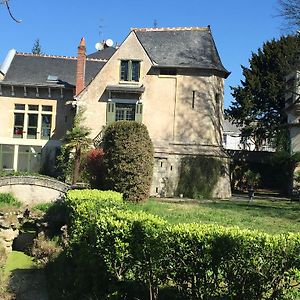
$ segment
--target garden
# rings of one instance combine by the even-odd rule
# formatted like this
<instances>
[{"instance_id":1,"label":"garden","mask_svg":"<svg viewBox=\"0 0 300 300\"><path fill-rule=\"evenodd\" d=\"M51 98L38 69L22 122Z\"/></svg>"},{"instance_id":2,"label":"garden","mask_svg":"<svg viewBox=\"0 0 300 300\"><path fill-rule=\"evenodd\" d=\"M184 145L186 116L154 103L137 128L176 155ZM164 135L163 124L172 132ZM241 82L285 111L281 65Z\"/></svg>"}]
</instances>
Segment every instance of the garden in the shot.
<instances>
[{"instance_id":1,"label":"garden","mask_svg":"<svg viewBox=\"0 0 300 300\"><path fill-rule=\"evenodd\" d=\"M35 291L35 298L43 299L45 290L49 299L139 299L143 300L170 299L232 299L278 299L295 300L300 298L300 244L299 221L300 203L277 198L264 199L257 196L250 202L245 196L228 200L200 199L180 199L169 201L149 197L153 163L153 147L145 127L137 122L114 122L106 131L103 142L103 150L97 152L90 162L91 166L97 167L91 180L107 189L79 189L69 190L64 199L51 203L45 203L28 209L24 207L10 194L0 194L0 209L2 216L11 220L10 229L31 235L32 239L21 252L16 250L16 242L12 247L12 252L6 257L7 252L1 250L1 299L17 299L22 289L15 282L23 282L31 289L35 289L30 283L43 288ZM67 169L73 170L71 178L74 184L81 175L81 150L79 146L71 162L65 161ZM20 270L27 270L39 276L27 277ZM76 145L83 145L80 134ZM106 173L97 172L99 166ZM66 149L67 153L76 144L72 143L72 147ZM92 163L99 159L99 165Z\"/></svg>"}]
</instances>

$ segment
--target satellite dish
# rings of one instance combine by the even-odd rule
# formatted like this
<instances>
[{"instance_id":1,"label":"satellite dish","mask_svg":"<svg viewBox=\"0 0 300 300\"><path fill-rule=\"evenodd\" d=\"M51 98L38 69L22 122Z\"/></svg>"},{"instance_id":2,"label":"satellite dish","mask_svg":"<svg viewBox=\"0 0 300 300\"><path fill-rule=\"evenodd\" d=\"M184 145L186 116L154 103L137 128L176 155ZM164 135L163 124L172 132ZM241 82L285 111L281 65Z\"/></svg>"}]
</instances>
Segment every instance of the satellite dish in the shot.
<instances>
[{"instance_id":1,"label":"satellite dish","mask_svg":"<svg viewBox=\"0 0 300 300\"><path fill-rule=\"evenodd\" d=\"M113 45L113 40L111 39L107 39L105 43L108 47L112 47Z\"/></svg>"},{"instance_id":2,"label":"satellite dish","mask_svg":"<svg viewBox=\"0 0 300 300\"><path fill-rule=\"evenodd\" d=\"M98 43L95 44L95 46L96 50L100 51L101 50L104 48L103 43L98 42Z\"/></svg>"}]
</instances>

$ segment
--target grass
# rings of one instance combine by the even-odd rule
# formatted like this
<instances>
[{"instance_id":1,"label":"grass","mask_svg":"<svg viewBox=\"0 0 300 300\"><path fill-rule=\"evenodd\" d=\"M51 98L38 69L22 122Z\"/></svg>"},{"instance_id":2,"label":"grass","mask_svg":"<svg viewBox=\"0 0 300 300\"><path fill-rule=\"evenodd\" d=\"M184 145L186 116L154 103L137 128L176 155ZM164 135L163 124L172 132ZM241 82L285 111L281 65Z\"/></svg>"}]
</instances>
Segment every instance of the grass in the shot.
<instances>
[{"instance_id":1,"label":"grass","mask_svg":"<svg viewBox=\"0 0 300 300\"><path fill-rule=\"evenodd\" d=\"M3 206L10 206L17 207L17 208L21 207L21 202L14 197L12 193L0 193L0 209Z\"/></svg>"},{"instance_id":2,"label":"grass","mask_svg":"<svg viewBox=\"0 0 300 300\"><path fill-rule=\"evenodd\" d=\"M14 270L19 269L30 269L34 268L35 265L33 261L33 258L29 256L22 252L18 251L12 251L8 256L4 270L5 273L8 274Z\"/></svg>"},{"instance_id":3,"label":"grass","mask_svg":"<svg viewBox=\"0 0 300 300\"><path fill-rule=\"evenodd\" d=\"M163 203L151 198L149 201L137 205L129 204L130 209L135 210L142 210L159 216L174 224L181 223L189 223L216 224L224 226L239 226L240 228L263 231L271 234L291 232L300 232L300 203L280 200L273 201L256 199L251 203L247 201L234 201L230 200L208 201L202 201L190 203Z\"/></svg>"}]
</instances>

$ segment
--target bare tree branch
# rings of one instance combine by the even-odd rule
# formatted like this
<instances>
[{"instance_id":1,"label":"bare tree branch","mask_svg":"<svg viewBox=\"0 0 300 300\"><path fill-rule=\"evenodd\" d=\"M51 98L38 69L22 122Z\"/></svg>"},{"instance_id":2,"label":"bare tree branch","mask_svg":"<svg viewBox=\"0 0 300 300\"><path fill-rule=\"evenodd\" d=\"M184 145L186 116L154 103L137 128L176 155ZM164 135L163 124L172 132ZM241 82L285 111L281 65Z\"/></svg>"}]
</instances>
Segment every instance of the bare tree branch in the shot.
<instances>
[{"instance_id":1,"label":"bare tree branch","mask_svg":"<svg viewBox=\"0 0 300 300\"><path fill-rule=\"evenodd\" d=\"M279 16L283 18L287 23L288 27L294 27L299 28L300 26L300 0L278 0L279 8Z\"/></svg>"},{"instance_id":2,"label":"bare tree branch","mask_svg":"<svg viewBox=\"0 0 300 300\"><path fill-rule=\"evenodd\" d=\"M9 3L8 5L9 0L2 0L1 3L1 4L5 4L7 8L8 12L10 16L15 22L20 23L21 23L21 20L15 18L12 13L10 9Z\"/></svg>"}]
</instances>

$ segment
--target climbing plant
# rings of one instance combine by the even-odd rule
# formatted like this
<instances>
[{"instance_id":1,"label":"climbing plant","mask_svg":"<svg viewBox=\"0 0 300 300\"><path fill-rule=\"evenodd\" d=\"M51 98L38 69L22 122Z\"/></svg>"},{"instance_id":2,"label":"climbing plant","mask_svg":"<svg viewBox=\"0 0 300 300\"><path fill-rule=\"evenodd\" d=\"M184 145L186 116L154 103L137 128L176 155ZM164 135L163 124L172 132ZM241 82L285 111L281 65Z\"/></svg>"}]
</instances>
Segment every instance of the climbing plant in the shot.
<instances>
[{"instance_id":1,"label":"climbing plant","mask_svg":"<svg viewBox=\"0 0 300 300\"><path fill-rule=\"evenodd\" d=\"M199 199L204 198L211 197L214 188L221 174L222 166L222 161L218 159L211 157L197 156L190 157L182 157L179 174L179 181L177 189L177 195L183 194L184 197Z\"/></svg>"}]
</instances>

